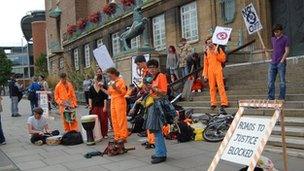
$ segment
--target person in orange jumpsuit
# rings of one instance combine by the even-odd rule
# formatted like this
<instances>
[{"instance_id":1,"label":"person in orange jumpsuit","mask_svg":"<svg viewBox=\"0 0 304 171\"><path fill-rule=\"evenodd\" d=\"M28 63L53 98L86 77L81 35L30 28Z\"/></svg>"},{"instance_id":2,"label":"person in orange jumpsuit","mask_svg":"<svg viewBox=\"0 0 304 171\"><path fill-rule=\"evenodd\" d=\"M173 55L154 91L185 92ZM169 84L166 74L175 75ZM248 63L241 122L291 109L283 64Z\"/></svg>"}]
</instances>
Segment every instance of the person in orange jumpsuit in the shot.
<instances>
[{"instance_id":1,"label":"person in orange jumpsuit","mask_svg":"<svg viewBox=\"0 0 304 171\"><path fill-rule=\"evenodd\" d=\"M205 52L204 61L203 76L205 80L208 80L209 84L210 93L211 101L210 99L211 105L211 109L213 110L215 109L217 105L217 101L216 96L217 88L220 95L221 101L221 107L223 108L228 107L228 100L225 89L223 77L222 65L226 60L226 55L223 50L216 45L212 43L211 37L209 37L205 42L207 47Z\"/></svg>"},{"instance_id":2,"label":"person in orange jumpsuit","mask_svg":"<svg viewBox=\"0 0 304 171\"><path fill-rule=\"evenodd\" d=\"M127 88L124 80L120 77L120 73L114 68L108 68L106 72L110 80L110 85L108 88L108 90L102 89L102 91L107 92L108 95L111 96L111 117L115 141L121 140L126 141L128 136L127 119L127 113L126 115L127 109L127 104L125 96L127 92Z\"/></svg>"},{"instance_id":3,"label":"person in orange jumpsuit","mask_svg":"<svg viewBox=\"0 0 304 171\"><path fill-rule=\"evenodd\" d=\"M135 58L135 62L138 68L139 72L139 74L141 77L142 78L146 77L149 72L148 71L147 63L146 62L146 58L142 55L140 55ZM147 130L147 142L146 147L147 149L155 147L154 146L155 142L155 138L154 134L149 132L149 130Z\"/></svg>"},{"instance_id":4,"label":"person in orange jumpsuit","mask_svg":"<svg viewBox=\"0 0 304 171\"><path fill-rule=\"evenodd\" d=\"M79 127L78 128L78 123L77 118L72 122L70 123L66 121L64 114L63 114L66 107L76 108L77 106L77 100L74 89L73 85L68 81L67 80L67 76L65 73L61 73L60 76L60 82L56 85L54 93L54 96L55 100L59 107L59 111L61 115L61 119L63 123L64 131L67 132L71 131L73 130L78 131Z\"/></svg>"}]
</instances>

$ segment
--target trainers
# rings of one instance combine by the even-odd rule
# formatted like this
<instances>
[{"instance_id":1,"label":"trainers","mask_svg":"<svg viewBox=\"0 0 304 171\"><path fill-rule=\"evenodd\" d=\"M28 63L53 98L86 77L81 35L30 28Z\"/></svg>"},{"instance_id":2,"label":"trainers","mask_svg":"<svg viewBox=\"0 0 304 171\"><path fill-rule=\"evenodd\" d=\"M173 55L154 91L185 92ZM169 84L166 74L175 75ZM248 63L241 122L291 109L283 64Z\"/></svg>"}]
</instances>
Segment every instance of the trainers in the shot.
<instances>
[{"instance_id":1,"label":"trainers","mask_svg":"<svg viewBox=\"0 0 304 171\"><path fill-rule=\"evenodd\" d=\"M151 163L154 164L156 164L161 163L166 161L167 157L166 156L164 157L156 157L153 159L152 159Z\"/></svg>"},{"instance_id":2,"label":"trainers","mask_svg":"<svg viewBox=\"0 0 304 171\"><path fill-rule=\"evenodd\" d=\"M6 144L5 140L4 142L0 143L0 145L6 145Z\"/></svg>"},{"instance_id":3,"label":"trainers","mask_svg":"<svg viewBox=\"0 0 304 171\"><path fill-rule=\"evenodd\" d=\"M34 144L38 146L42 146L43 145L43 141L41 140L39 140L34 143Z\"/></svg>"}]
</instances>

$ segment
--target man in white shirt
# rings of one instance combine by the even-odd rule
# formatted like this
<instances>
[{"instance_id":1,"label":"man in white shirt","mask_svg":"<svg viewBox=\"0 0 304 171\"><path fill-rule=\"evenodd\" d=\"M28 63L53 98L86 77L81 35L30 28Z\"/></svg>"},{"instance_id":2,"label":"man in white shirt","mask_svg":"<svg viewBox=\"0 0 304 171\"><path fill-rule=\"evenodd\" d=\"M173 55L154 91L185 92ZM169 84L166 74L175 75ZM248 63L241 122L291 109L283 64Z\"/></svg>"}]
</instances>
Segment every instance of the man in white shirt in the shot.
<instances>
[{"instance_id":1,"label":"man in white shirt","mask_svg":"<svg viewBox=\"0 0 304 171\"><path fill-rule=\"evenodd\" d=\"M36 145L43 145L46 141L46 139L47 137L59 135L59 131L57 130L51 132L48 125L47 120L43 115L43 109L39 107L33 109L34 115L28 118L27 123L28 128L28 132L31 136L31 142Z\"/></svg>"}]
</instances>

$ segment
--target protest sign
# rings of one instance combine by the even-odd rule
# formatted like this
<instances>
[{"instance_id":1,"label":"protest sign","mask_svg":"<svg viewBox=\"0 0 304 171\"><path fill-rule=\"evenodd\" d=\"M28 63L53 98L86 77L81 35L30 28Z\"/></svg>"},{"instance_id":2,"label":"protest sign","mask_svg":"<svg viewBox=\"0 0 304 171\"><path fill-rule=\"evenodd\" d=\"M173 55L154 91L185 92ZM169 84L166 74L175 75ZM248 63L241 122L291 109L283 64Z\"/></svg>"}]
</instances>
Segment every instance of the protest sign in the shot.
<instances>
[{"instance_id":1,"label":"protest sign","mask_svg":"<svg viewBox=\"0 0 304 171\"><path fill-rule=\"evenodd\" d=\"M232 31L232 28L217 26L212 37L212 41L214 44L223 45L227 45L229 39Z\"/></svg>"},{"instance_id":2,"label":"protest sign","mask_svg":"<svg viewBox=\"0 0 304 171\"><path fill-rule=\"evenodd\" d=\"M94 56L97 62L99 67L103 70L107 70L108 68L115 67L115 65L108 51L108 50L105 45L103 45L93 51Z\"/></svg>"},{"instance_id":3,"label":"protest sign","mask_svg":"<svg viewBox=\"0 0 304 171\"><path fill-rule=\"evenodd\" d=\"M49 91L38 91L35 93L37 93L39 97L39 102L38 100L39 108L40 106L43 110L43 115L47 118L49 118L49 103L48 94L52 93Z\"/></svg>"},{"instance_id":4,"label":"protest sign","mask_svg":"<svg viewBox=\"0 0 304 171\"><path fill-rule=\"evenodd\" d=\"M138 67L136 63L135 65L135 60L136 56L133 56L132 59L132 82L138 83L142 81L143 78L142 78L140 74L143 74L139 72L142 72L138 70ZM150 59L150 55L148 54L143 55L145 56L146 61L148 61Z\"/></svg>"},{"instance_id":5,"label":"protest sign","mask_svg":"<svg viewBox=\"0 0 304 171\"><path fill-rule=\"evenodd\" d=\"M251 3L244 8L243 7L242 14L243 18L249 34L253 34L253 33L257 32L262 29L262 25L258 16L254 7L252 3Z\"/></svg>"}]
</instances>

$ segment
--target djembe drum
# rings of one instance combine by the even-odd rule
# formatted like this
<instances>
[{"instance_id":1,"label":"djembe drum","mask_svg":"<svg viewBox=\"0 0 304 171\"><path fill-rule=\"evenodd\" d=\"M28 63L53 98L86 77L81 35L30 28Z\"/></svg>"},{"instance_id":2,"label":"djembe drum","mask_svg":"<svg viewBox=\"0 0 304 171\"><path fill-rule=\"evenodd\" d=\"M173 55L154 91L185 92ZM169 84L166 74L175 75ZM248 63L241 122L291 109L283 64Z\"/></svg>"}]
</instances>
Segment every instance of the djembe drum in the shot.
<instances>
[{"instance_id":1,"label":"djembe drum","mask_svg":"<svg viewBox=\"0 0 304 171\"><path fill-rule=\"evenodd\" d=\"M83 116L81 117L81 121L82 125L86 132L87 138L87 145L94 145L95 143L94 137L93 130L95 126L95 117L91 115L86 115L88 116Z\"/></svg>"}]
</instances>

